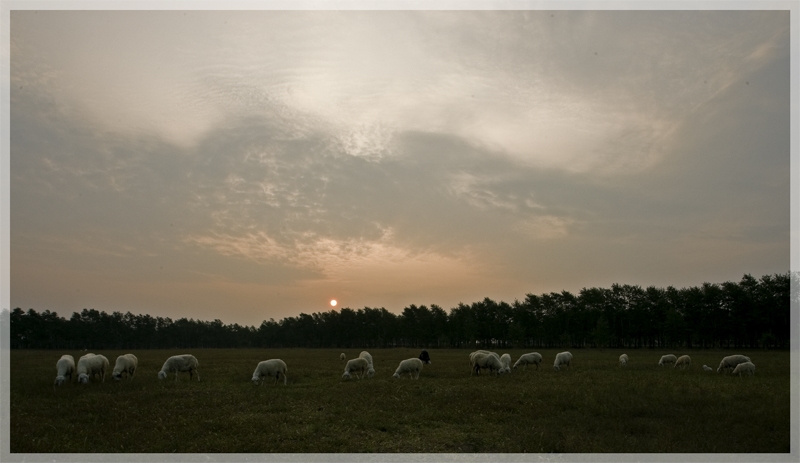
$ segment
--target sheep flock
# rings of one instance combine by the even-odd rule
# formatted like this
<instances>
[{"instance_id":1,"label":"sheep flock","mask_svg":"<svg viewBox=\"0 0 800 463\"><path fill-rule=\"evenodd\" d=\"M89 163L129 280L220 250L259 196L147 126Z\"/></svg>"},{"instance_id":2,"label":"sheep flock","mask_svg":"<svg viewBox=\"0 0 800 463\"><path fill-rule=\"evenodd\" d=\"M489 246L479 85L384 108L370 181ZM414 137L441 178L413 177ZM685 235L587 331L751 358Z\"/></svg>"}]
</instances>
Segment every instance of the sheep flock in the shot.
<instances>
[{"instance_id":1,"label":"sheep flock","mask_svg":"<svg viewBox=\"0 0 800 463\"><path fill-rule=\"evenodd\" d=\"M98 380L104 383L106 372L111 372L112 379L119 381L126 377L131 381L139 365L138 358L130 353L118 356L113 370L109 370L109 361L105 356L87 352L76 363L71 355L62 355L56 362L57 375L53 387L72 382L74 377L80 385ZM471 375L479 375L486 369L490 376L507 375L521 367L527 370L528 365L535 365L537 371L544 358L539 352L523 353L512 366L511 354L506 353L500 354L486 350L478 350L468 354ZM200 380L198 359L190 353L168 357L156 376L162 381L172 373L179 382L179 373L188 373L189 381ZM286 363L280 359L268 359L257 363L251 379L254 384L264 384L269 377L275 385L282 377L284 385L288 384ZM377 374L373 357L368 351L362 351L358 357L347 360L341 380L348 380L355 376L359 379L373 378ZM750 357L742 355L729 355L721 360L716 372L739 376L755 374L755 366ZM419 380L424 364L431 364L430 355L427 350L423 350L419 357L402 360L391 376L398 380L407 374L410 378ZM673 369L691 369L691 356L667 354L659 359L657 366L673 365ZM573 356L571 352L561 352L554 356L554 371L572 370ZM631 363L627 354L621 354L618 359L618 366L625 367ZM701 371L708 373L715 371L707 365L702 365ZM645 368L646 359L639 362L639 368ZM341 352L339 359L343 363L347 357Z\"/></svg>"}]
</instances>

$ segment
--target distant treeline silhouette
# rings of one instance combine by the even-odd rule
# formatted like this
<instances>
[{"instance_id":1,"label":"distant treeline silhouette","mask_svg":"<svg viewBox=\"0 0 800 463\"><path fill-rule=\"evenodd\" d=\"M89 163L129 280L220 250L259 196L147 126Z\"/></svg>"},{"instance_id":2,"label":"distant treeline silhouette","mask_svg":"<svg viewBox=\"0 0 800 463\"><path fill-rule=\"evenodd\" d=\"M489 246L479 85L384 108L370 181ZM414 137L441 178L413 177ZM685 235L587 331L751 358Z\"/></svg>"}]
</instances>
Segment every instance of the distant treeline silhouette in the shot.
<instances>
[{"instance_id":1,"label":"distant treeline silhouette","mask_svg":"<svg viewBox=\"0 0 800 463\"><path fill-rule=\"evenodd\" d=\"M523 301L497 302L487 298L469 305L461 303L447 312L437 305L407 306L399 316L383 308L343 309L265 321L258 327L182 318L174 321L169 318L85 309L66 320L55 312L15 309L10 313L11 348L42 349L254 348L326 347L331 348L424 347L472 348L476 347L563 348L595 347L628 348L682 347L687 348L788 348L790 332L790 297L797 294L798 274L788 273L763 276L760 280L746 274L739 282L728 282L681 289L632 286L615 284L608 288L584 288L576 295L567 291L538 295L528 294Z\"/></svg>"}]
</instances>

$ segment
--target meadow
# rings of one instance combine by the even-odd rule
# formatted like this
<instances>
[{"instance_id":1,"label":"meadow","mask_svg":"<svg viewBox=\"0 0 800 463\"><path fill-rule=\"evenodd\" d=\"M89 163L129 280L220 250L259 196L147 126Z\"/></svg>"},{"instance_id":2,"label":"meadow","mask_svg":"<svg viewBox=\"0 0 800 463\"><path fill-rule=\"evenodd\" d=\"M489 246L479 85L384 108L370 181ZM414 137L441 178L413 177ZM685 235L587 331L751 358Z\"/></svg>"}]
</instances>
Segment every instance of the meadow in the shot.
<instances>
[{"instance_id":1,"label":"meadow","mask_svg":"<svg viewBox=\"0 0 800 463\"><path fill-rule=\"evenodd\" d=\"M572 368L555 373L551 365L557 350L536 350L545 357L541 368L518 369L508 376L470 375L468 350L429 349L433 364L425 365L419 380L391 377L400 360L419 355L419 349L370 349L376 370L375 378L342 380L343 365L338 358L341 351L353 359L362 349L213 349L132 351L140 361L134 379L115 382L110 377L84 386L74 381L54 389L55 365L61 354L71 354L77 360L83 352L11 350L10 374L10 452L15 453L286 453L436 452L459 453L652 453L781 453L790 452L790 355L789 351L663 350L628 350L629 366L620 369L617 362L620 350L573 349ZM201 382L190 382L187 373L160 382L156 376L167 356L190 352L198 358ZM249 380L257 362L278 357L288 364L288 384L256 386ZM704 363L716 369L722 357L735 353L749 355L757 366L755 376L741 377L701 371ZM691 354L693 364L686 371L656 366L664 353ZM93 351L108 357L112 367L117 356L128 351ZM512 362L529 350L511 349Z\"/></svg>"}]
</instances>

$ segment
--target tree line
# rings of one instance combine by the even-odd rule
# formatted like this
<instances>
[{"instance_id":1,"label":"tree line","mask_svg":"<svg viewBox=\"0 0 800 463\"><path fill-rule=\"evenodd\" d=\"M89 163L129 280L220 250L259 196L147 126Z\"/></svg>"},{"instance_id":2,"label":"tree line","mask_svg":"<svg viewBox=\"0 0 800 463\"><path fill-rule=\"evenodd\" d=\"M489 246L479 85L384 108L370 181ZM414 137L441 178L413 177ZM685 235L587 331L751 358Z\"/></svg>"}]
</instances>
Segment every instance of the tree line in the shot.
<instances>
[{"instance_id":1,"label":"tree line","mask_svg":"<svg viewBox=\"0 0 800 463\"><path fill-rule=\"evenodd\" d=\"M633 348L788 348L790 332L790 306L797 303L798 274L789 272L755 278L746 273L740 281L678 289L613 284L610 288L584 288L577 295L566 291L527 296L512 303L487 299L469 304L460 303L448 312L436 305L407 306L399 316L383 308L341 309L263 321L258 327L182 318L174 321L170 318L86 309L65 319L55 312L15 309L9 313L11 348L58 349L280 348L299 347L324 348L376 348L380 347L473 348L477 346L500 348L573 348L590 347Z\"/></svg>"}]
</instances>

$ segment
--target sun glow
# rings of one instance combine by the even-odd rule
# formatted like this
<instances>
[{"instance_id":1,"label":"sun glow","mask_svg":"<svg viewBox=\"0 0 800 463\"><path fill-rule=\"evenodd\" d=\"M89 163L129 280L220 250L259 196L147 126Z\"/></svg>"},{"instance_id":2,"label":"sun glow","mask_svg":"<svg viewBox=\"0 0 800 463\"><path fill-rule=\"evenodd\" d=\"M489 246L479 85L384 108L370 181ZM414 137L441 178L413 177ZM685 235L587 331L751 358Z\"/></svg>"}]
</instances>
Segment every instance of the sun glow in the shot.
<instances>
[{"instance_id":1,"label":"sun glow","mask_svg":"<svg viewBox=\"0 0 800 463\"><path fill-rule=\"evenodd\" d=\"M331 300L330 303L331 306L334 307L337 305L337 301L334 299L335 300Z\"/></svg>"}]
</instances>

